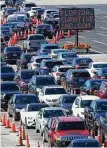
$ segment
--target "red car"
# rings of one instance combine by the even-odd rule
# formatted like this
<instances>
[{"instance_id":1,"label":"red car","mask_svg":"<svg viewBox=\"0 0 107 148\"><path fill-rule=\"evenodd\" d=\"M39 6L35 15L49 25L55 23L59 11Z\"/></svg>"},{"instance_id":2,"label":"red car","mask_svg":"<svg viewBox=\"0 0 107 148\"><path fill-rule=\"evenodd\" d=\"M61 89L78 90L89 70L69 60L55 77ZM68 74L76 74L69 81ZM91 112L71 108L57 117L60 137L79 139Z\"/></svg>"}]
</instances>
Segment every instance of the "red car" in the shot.
<instances>
[{"instance_id":1,"label":"red car","mask_svg":"<svg viewBox=\"0 0 107 148\"><path fill-rule=\"evenodd\" d=\"M97 96L98 96L102 99L107 99L107 82L105 81L103 81L100 86L98 90L95 90L94 94Z\"/></svg>"},{"instance_id":2,"label":"red car","mask_svg":"<svg viewBox=\"0 0 107 148\"><path fill-rule=\"evenodd\" d=\"M76 139L87 139L89 134L88 130L85 128L85 124L83 120L79 117L69 116L71 117L55 117L51 118L51 124L49 123L51 125L49 129L48 130L48 139L46 139L46 134L47 133L44 133L43 136L44 138L44 134L45 134L45 141L46 140L49 142L50 147L54 146L59 147L64 146L68 146L70 144L71 140Z\"/></svg>"}]
</instances>

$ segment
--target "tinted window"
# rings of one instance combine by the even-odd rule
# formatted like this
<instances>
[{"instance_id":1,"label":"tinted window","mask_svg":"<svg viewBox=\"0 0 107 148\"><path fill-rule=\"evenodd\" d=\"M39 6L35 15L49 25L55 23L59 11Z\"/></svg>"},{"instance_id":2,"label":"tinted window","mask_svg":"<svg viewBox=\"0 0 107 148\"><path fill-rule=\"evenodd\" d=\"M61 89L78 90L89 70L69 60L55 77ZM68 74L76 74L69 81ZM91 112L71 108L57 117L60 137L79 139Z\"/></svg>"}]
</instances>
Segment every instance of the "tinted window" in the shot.
<instances>
[{"instance_id":1,"label":"tinted window","mask_svg":"<svg viewBox=\"0 0 107 148\"><path fill-rule=\"evenodd\" d=\"M13 68L9 67L2 67L1 69L1 73L11 73L12 72L13 73L14 72Z\"/></svg>"},{"instance_id":2,"label":"tinted window","mask_svg":"<svg viewBox=\"0 0 107 148\"><path fill-rule=\"evenodd\" d=\"M90 59L77 59L76 62L78 64L87 64L93 61Z\"/></svg>"},{"instance_id":3,"label":"tinted window","mask_svg":"<svg viewBox=\"0 0 107 148\"><path fill-rule=\"evenodd\" d=\"M90 77L90 74L87 72L75 72L73 73L74 77Z\"/></svg>"},{"instance_id":4,"label":"tinted window","mask_svg":"<svg viewBox=\"0 0 107 148\"><path fill-rule=\"evenodd\" d=\"M45 93L46 95L59 94L66 94L66 92L64 88L50 88L52 89L48 88L50 89L46 89Z\"/></svg>"},{"instance_id":5,"label":"tinted window","mask_svg":"<svg viewBox=\"0 0 107 148\"><path fill-rule=\"evenodd\" d=\"M29 40L44 40L44 36L31 36L30 35Z\"/></svg>"},{"instance_id":6,"label":"tinted window","mask_svg":"<svg viewBox=\"0 0 107 148\"><path fill-rule=\"evenodd\" d=\"M51 26L49 25L41 25L36 28L38 29L51 29Z\"/></svg>"},{"instance_id":7,"label":"tinted window","mask_svg":"<svg viewBox=\"0 0 107 148\"><path fill-rule=\"evenodd\" d=\"M12 14L17 10L10 9L8 10L7 11L8 14Z\"/></svg>"},{"instance_id":8,"label":"tinted window","mask_svg":"<svg viewBox=\"0 0 107 148\"><path fill-rule=\"evenodd\" d=\"M40 59L36 59L36 62L39 63L44 59L49 59L47 58L42 58Z\"/></svg>"},{"instance_id":9,"label":"tinted window","mask_svg":"<svg viewBox=\"0 0 107 148\"><path fill-rule=\"evenodd\" d=\"M36 85L39 85L37 86L42 85L42 86L49 85L54 85L55 83L55 82L54 78L50 78L46 77L48 78L44 77L46 78L39 77L41 78L37 78L36 83Z\"/></svg>"},{"instance_id":10,"label":"tinted window","mask_svg":"<svg viewBox=\"0 0 107 148\"><path fill-rule=\"evenodd\" d=\"M107 111L107 102L98 102L97 105L97 111Z\"/></svg>"},{"instance_id":11,"label":"tinted window","mask_svg":"<svg viewBox=\"0 0 107 148\"><path fill-rule=\"evenodd\" d=\"M74 57L78 57L76 56L78 55L69 53L67 54L62 54L62 58L67 58Z\"/></svg>"},{"instance_id":12,"label":"tinted window","mask_svg":"<svg viewBox=\"0 0 107 148\"><path fill-rule=\"evenodd\" d=\"M25 4L25 7L35 7L37 5L33 4Z\"/></svg>"},{"instance_id":13,"label":"tinted window","mask_svg":"<svg viewBox=\"0 0 107 148\"><path fill-rule=\"evenodd\" d=\"M52 68L57 65L62 65L64 64L60 61L53 61L51 62L46 62L46 66L49 68Z\"/></svg>"},{"instance_id":14,"label":"tinted window","mask_svg":"<svg viewBox=\"0 0 107 148\"><path fill-rule=\"evenodd\" d=\"M62 110L45 110L43 114L44 118L56 117L60 116L64 116L64 114Z\"/></svg>"},{"instance_id":15,"label":"tinted window","mask_svg":"<svg viewBox=\"0 0 107 148\"><path fill-rule=\"evenodd\" d=\"M25 72L27 71L21 73L21 78L24 79L31 79L32 77L35 73L35 71L33 71Z\"/></svg>"},{"instance_id":16,"label":"tinted window","mask_svg":"<svg viewBox=\"0 0 107 148\"><path fill-rule=\"evenodd\" d=\"M28 108L28 110L29 112L34 111L39 111L41 108L48 107L48 105L43 105L45 106L41 105L30 105Z\"/></svg>"},{"instance_id":17,"label":"tinted window","mask_svg":"<svg viewBox=\"0 0 107 148\"><path fill-rule=\"evenodd\" d=\"M1 91L10 91L19 90L18 86L15 84L1 84Z\"/></svg>"},{"instance_id":18,"label":"tinted window","mask_svg":"<svg viewBox=\"0 0 107 148\"><path fill-rule=\"evenodd\" d=\"M12 47L5 49L9 52L21 52L21 48L16 48L18 47L10 48Z\"/></svg>"},{"instance_id":19,"label":"tinted window","mask_svg":"<svg viewBox=\"0 0 107 148\"><path fill-rule=\"evenodd\" d=\"M61 52L66 52L66 50L57 50L53 52L56 54L57 54Z\"/></svg>"},{"instance_id":20,"label":"tinted window","mask_svg":"<svg viewBox=\"0 0 107 148\"><path fill-rule=\"evenodd\" d=\"M43 48L45 49L58 49L58 46L47 46L45 47Z\"/></svg>"},{"instance_id":21,"label":"tinted window","mask_svg":"<svg viewBox=\"0 0 107 148\"><path fill-rule=\"evenodd\" d=\"M15 103L18 104L24 104L37 103L38 102L38 98L35 96L27 96L21 95L23 96L17 96L15 100Z\"/></svg>"},{"instance_id":22,"label":"tinted window","mask_svg":"<svg viewBox=\"0 0 107 148\"><path fill-rule=\"evenodd\" d=\"M96 68L102 68L107 67L107 64L94 64L93 67Z\"/></svg>"},{"instance_id":23,"label":"tinted window","mask_svg":"<svg viewBox=\"0 0 107 148\"><path fill-rule=\"evenodd\" d=\"M100 86L101 82L100 79L99 81L92 81L91 84L92 87L96 87Z\"/></svg>"},{"instance_id":24,"label":"tinted window","mask_svg":"<svg viewBox=\"0 0 107 148\"><path fill-rule=\"evenodd\" d=\"M71 130L84 130L85 129L85 125L84 122L60 122L58 125L58 130L64 131Z\"/></svg>"},{"instance_id":25,"label":"tinted window","mask_svg":"<svg viewBox=\"0 0 107 148\"><path fill-rule=\"evenodd\" d=\"M64 97L62 102L65 103L73 103L76 97L77 96L70 96L72 97L68 96L66 97Z\"/></svg>"},{"instance_id":26,"label":"tinted window","mask_svg":"<svg viewBox=\"0 0 107 148\"><path fill-rule=\"evenodd\" d=\"M89 141L91 142L81 142L73 143L73 147L82 147L80 148L85 147L91 147L89 148L93 147L97 147L95 148L100 147L99 143L97 142L93 142Z\"/></svg>"},{"instance_id":27,"label":"tinted window","mask_svg":"<svg viewBox=\"0 0 107 148\"><path fill-rule=\"evenodd\" d=\"M81 106L80 104L81 108L85 108L87 105L87 107L90 106L90 105L92 101L93 100L81 100Z\"/></svg>"},{"instance_id":28,"label":"tinted window","mask_svg":"<svg viewBox=\"0 0 107 148\"><path fill-rule=\"evenodd\" d=\"M59 72L65 72L69 69L71 69L69 67L65 68L67 67L63 68L59 68Z\"/></svg>"}]
</instances>

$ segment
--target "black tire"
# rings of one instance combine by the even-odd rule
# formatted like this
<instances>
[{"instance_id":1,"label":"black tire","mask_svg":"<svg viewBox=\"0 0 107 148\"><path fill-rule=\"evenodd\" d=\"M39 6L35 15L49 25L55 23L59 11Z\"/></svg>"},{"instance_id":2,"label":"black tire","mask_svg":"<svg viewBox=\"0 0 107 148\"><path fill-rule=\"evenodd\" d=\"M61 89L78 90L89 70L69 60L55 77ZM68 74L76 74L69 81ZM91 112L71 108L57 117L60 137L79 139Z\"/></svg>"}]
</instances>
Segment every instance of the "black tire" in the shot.
<instances>
[{"instance_id":1,"label":"black tire","mask_svg":"<svg viewBox=\"0 0 107 148\"><path fill-rule=\"evenodd\" d=\"M8 110L8 113L9 117L13 117L12 116L9 112Z\"/></svg>"},{"instance_id":2,"label":"black tire","mask_svg":"<svg viewBox=\"0 0 107 148\"><path fill-rule=\"evenodd\" d=\"M19 121L19 119L15 113L13 113L13 117L15 121Z\"/></svg>"},{"instance_id":3,"label":"black tire","mask_svg":"<svg viewBox=\"0 0 107 148\"><path fill-rule=\"evenodd\" d=\"M47 142L46 138L45 140L45 135L43 131L43 142Z\"/></svg>"}]
</instances>

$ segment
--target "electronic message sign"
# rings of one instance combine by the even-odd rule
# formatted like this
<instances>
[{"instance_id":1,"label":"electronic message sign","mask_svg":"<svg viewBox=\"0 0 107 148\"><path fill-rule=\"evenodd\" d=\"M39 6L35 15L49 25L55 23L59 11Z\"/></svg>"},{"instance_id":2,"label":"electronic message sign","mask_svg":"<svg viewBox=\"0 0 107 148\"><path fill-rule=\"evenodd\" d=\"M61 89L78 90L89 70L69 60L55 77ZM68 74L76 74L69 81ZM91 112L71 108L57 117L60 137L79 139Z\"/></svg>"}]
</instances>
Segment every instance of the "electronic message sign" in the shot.
<instances>
[{"instance_id":1,"label":"electronic message sign","mask_svg":"<svg viewBox=\"0 0 107 148\"><path fill-rule=\"evenodd\" d=\"M95 28L95 21L94 8L61 8L59 12L59 20L60 30L91 30Z\"/></svg>"}]
</instances>

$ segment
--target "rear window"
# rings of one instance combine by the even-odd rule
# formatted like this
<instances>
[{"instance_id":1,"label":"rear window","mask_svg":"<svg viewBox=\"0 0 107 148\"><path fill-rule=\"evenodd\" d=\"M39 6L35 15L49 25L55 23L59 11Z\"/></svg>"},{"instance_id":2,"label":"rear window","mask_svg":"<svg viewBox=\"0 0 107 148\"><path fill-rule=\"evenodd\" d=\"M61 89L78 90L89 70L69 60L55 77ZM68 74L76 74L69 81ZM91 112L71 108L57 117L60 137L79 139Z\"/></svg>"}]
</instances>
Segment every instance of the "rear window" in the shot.
<instances>
[{"instance_id":1,"label":"rear window","mask_svg":"<svg viewBox=\"0 0 107 148\"><path fill-rule=\"evenodd\" d=\"M41 77L39 78L37 78L36 83L37 87L38 86L42 85L41 86L51 85L55 85L55 81L54 78L44 77L45 78Z\"/></svg>"},{"instance_id":2,"label":"rear window","mask_svg":"<svg viewBox=\"0 0 107 148\"><path fill-rule=\"evenodd\" d=\"M48 105L30 105L28 108L28 112L37 111L38 111L42 108L48 107Z\"/></svg>"},{"instance_id":3,"label":"rear window","mask_svg":"<svg viewBox=\"0 0 107 148\"><path fill-rule=\"evenodd\" d=\"M38 29L51 29L51 26L49 25L41 25L36 28Z\"/></svg>"},{"instance_id":4,"label":"rear window","mask_svg":"<svg viewBox=\"0 0 107 148\"><path fill-rule=\"evenodd\" d=\"M55 117L64 116L64 112L61 110L45 110L43 114L44 118L48 118Z\"/></svg>"},{"instance_id":5,"label":"rear window","mask_svg":"<svg viewBox=\"0 0 107 148\"><path fill-rule=\"evenodd\" d=\"M77 55L75 54L68 53L66 54L62 54L62 58L66 58L77 57Z\"/></svg>"},{"instance_id":6,"label":"rear window","mask_svg":"<svg viewBox=\"0 0 107 148\"><path fill-rule=\"evenodd\" d=\"M78 64L88 64L92 62L92 60L90 59L77 59L76 62Z\"/></svg>"},{"instance_id":7,"label":"rear window","mask_svg":"<svg viewBox=\"0 0 107 148\"><path fill-rule=\"evenodd\" d=\"M40 58L40 59L36 59L36 61L37 63L40 63L43 59L48 59L48 58ZM50 59L50 58L49 58Z\"/></svg>"},{"instance_id":8,"label":"rear window","mask_svg":"<svg viewBox=\"0 0 107 148\"><path fill-rule=\"evenodd\" d=\"M59 72L65 72L71 68L69 67L65 68L67 67L63 68L59 68Z\"/></svg>"},{"instance_id":9,"label":"rear window","mask_svg":"<svg viewBox=\"0 0 107 148\"><path fill-rule=\"evenodd\" d=\"M10 10L12 9L8 10L7 11L8 14L12 14L17 11L16 9L12 10L14 9Z\"/></svg>"},{"instance_id":10,"label":"rear window","mask_svg":"<svg viewBox=\"0 0 107 148\"><path fill-rule=\"evenodd\" d=\"M11 52L21 52L21 48L16 48L18 47L10 48L12 47L8 48L7 47L6 51Z\"/></svg>"},{"instance_id":11,"label":"rear window","mask_svg":"<svg viewBox=\"0 0 107 148\"><path fill-rule=\"evenodd\" d=\"M45 47L43 48L45 49L58 49L58 46L47 46Z\"/></svg>"},{"instance_id":12,"label":"rear window","mask_svg":"<svg viewBox=\"0 0 107 148\"><path fill-rule=\"evenodd\" d=\"M37 5L33 4L25 4L25 7L35 7Z\"/></svg>"},{"instance_id":13,"label":"rear window","mask_svg":"<svg viewBox=\"0 0 107 148\"><path fill-rule=\"evenodd\" d=\"M25 71L24 73L24 70L21 74L21 78L24 79L31 79L32 77L35 73L35 71Z\"/></svg>"},{"instance_id":14,"label":"rear window","mask_svg":"<svg viewBox=\"0 0 107 148\"><path fill-rule=\"evenodd\" d=\"M90 77L90 74L87 72L75 72L73 73L74 77Z\"/></svg>"},{"instance_id":15,"label":"rear window","mask_svg":"<svg viewBox=\"0 0 107 148\"><path fill-rule=\"evenodd\" d=\"M93 67L96 68L103 68L107 67L107 64L94 64Z\"/></svg>"},{"instance_id":16,"label":"rear window","mask_svg":"<svg viewBox=\"0 0 107 148\"><path fill-rule=\"evenodd\" d=\"M71 130L85 130L85 124L82 120L82 122L60 122L58 125L58 130L64 131Z\"/></svg>"},{"instance_id":17,"label":"rear window","mask_svg":"<svg viewBox=\"0 0 107 148\"><path fill-rule=\"evenodd\" d=\"M19 91L19 87L15 84L1 84L1 91Z\"/></svg>"},{"instance_id":18,"label":"rear window","mask_svg":"<svg viewBox=\"0 0 107 148\"><path fill-rule=\"evenodd\" d=\"M14 73L14 72L13 68L9 67L2 67L1 69L1 73L12 73L10 72Z\"/></svg>"},{"instance_id":19,"label":"rear window","mask_svg":"<svg viewBox=\"0 0 107 148\"><path fill-rule=\"evenodd\" d=\"M44 36L31 36L30 35L29 40L44 40L45 39Z\"/></svg>"},{"instance_id":20,"label":"rear window","mask_svg":"<svg viewBox=\"0 0 107 148\"><path fill-rule=\"evenodd\" d=\"M103 69L103 73L106 74L107 74L107 69Z\"/></svg>"},{"instance_id":21,"label":"rear window","mask_svg":"<svg viewBox=\"0 0 107 148\"><path fill-rule=\"evenodd\" d=\"M59 94L66 94L66 92L64 88L48 88L50 89L46 89L45 93L46 95Z\"/></svg>"},{"instance_id":22,"label":"rear window","mask_svg":"<svg viewBox=\"0 0 107 148\"><path fill-rule=\"evenodd\" d=\"M52 68L57 65L63 65L63 62L61 61L53 61L55 62L51 61L53 62L46 62L46 66L49 68Z\"/></svg>"},{"instance_id":23,"label":"rear window","mask_svg":"<svg viewBox=\"0 0 107 148\"><path fill-rule=\"evenodd\" d=\"M76 97L77 96L70 96L72 97L68 96L62 99L64 100L61 102L66 103L73 103Z\"/></svg>"}]
</instances>

